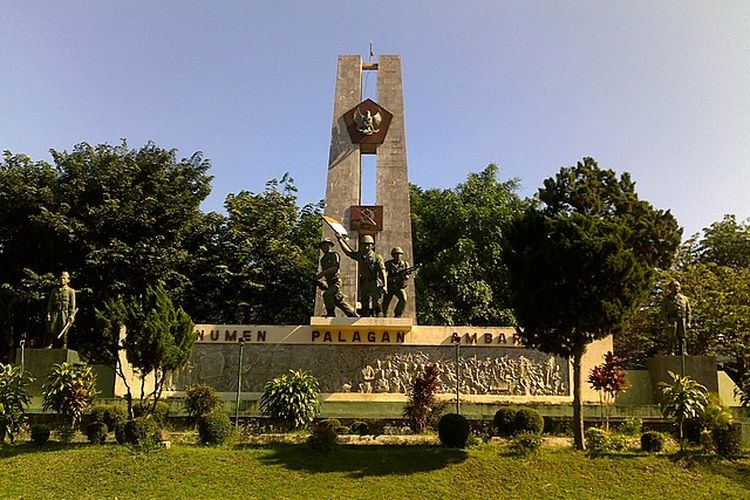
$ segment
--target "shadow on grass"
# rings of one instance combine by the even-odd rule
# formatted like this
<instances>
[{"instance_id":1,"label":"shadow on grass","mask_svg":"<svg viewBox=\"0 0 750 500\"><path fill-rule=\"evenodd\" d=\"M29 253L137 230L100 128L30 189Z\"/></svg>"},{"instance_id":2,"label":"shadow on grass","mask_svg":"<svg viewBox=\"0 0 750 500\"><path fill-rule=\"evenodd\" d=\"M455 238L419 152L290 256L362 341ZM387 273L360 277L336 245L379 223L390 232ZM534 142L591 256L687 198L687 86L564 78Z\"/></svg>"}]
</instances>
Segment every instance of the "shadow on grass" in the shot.
<instances>
[{"instance_id":1,"label":"shadow on grass","mask_svg":"<svg viewBox=\"0 0 750 500\"><path fill-rule=\"evenodd\" d=\"M314 473L345 472L352 478L358 478L370 476L407 475L415 473L433 471L463 462L468 454L463 450L442 448L434 446L402 446L398 445L364 446L351 445L341 446L329 453L315 452L305 445L276 444L268 447L269 454L259 459L268 465L280 465L290 470Z\"/></svg>"},{"instance_id":2,"label":"shadow on grass","mask_svg":"<svg viewBox=\"0 0 750 500\"><path fill-rule=\"evenodd\" d=\"M52 452L93 446L88 443L63 443L54 441L50 441L42 445L38 445L32 442L25 442L8 446L8 445L0 447L0 459L10 458L20 455L39 453Z\"/></svg>"}]
</instances>

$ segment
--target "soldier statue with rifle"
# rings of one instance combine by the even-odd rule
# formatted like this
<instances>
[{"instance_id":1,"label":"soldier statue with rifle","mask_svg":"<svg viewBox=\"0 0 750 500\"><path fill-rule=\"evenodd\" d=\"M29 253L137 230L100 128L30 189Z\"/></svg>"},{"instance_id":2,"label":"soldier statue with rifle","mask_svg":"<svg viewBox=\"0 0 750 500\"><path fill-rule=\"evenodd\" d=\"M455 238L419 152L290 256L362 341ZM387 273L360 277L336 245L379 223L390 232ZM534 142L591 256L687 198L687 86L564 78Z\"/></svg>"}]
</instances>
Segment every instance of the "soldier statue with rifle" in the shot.
<instances>
[{"instance_id":1,"label":"soldier statue with rifle","mask_svg":"<svg viewBox=\"0 0 750 500\"><path fill-rule=\"evenodd\" d=\"M391 301L395 296L397 300L394 312L394 317L398 318L402 316L407 302L406 283L411 274L419 267L415 266L410 267L408 262L402 259L404 251L399 247L394 247L391 251L392 259L385 262L385 266L387 274L387 288L383 304L383 314L387 317L388 309Z\"/></svg>"}]
</instances>

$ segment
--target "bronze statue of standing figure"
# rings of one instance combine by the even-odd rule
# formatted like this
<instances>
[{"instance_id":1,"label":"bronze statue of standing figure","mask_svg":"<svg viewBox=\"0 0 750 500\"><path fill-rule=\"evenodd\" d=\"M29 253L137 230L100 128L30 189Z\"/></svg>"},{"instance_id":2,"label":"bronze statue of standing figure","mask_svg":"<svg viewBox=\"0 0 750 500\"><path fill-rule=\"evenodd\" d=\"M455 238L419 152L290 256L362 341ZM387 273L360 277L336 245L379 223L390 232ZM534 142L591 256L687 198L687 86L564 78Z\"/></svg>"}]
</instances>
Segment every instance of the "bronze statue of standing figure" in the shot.
<instances>
[{"instance_id":1,"label":"bronze statue of standing figure","mask_svg":"<svg viewBox=\"0 0 750 500\"><path fill-rule=\"evenodd\" d=\"M335 308L337 307L342 310L347 317L357 317L358 315L352 306L347 302L345 297L341 290L340 275L340 258L338 254L332 250L334 243L329 239L325 238L320 241L318 246L322 254L320 261L320 266L321 270L316 276L316 280L319 288L323 289L323 298L326 311L326 317L335 317Z\"/></svg>"},{"instance_id":2,"label":"bronze statue of standing figure","mask_svg":"<svg viewBox=\"0 0 750 500\"><path fill-rule=\"evenodd\" d=\"M355 251L348 244L339 233L335 233L342 249L347 256L358 262L359 283L358 296L363 317L378 316L382 315L381 301L384 294L386 283L386 272L383 257L374 251L375 243L373 237L367 234L360 239L360 249Z\"/></svg>"},{"instance_id":3,"label":"bronze statue of standing figure","mask_svg":"<svg viewBox=\"0 0 750 500\"><path fill-rule=\"evenodd\" d=\"M386 317L391 300L395 297L397 300L394 312L394 317L398 318L402 317L407 301L406 284L409 277L414 268L410 268L408 262L402 259L404 251L399 247L394 247L391 251L392 259L385 262L385 266L387 274L387 288L383 304L383 313Z\"/></svg>"},{"instance_id":4,"label":"bronze statue of standing figure","mask_svg":"<svg viewBox=\"0 0 750 500\"><path fill-rule=\"evenodd\" d=\"M52 290L49 295L47 306L47 325L45 338L43 344L49 348L56 347L67 348L68 342L68 332L74 321L77 310L76 305L76 293L74 289L69 286L70 276L68 272L62 272L59 278L61 284Z\"/></svg>"},{"instance_id":5,"label":"bronze statue of standing figure","mask_svg":"<svg viewBox=\"0 0 750 500\"><path fill-rule=\"evenodd\" d=\"M670 354L687 355L687 332L691 327L691 310L689 300L685 295L681 293L681 287L680 283L676 281L672 281L669 285L669 291L662 304L662 316L668 324L669 349Z\"/></svg>"}]
</instances>

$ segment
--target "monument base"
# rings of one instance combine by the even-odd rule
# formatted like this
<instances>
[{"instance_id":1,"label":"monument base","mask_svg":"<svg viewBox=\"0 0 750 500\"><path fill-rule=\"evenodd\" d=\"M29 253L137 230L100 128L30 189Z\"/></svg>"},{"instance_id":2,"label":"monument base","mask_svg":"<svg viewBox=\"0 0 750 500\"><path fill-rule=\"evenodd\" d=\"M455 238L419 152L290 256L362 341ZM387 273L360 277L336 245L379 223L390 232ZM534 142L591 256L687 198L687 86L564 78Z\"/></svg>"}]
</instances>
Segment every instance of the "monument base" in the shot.
<instances>
[{"instance_id":1,"label":"monument base","mask_svg":"<svg viewBox=\"0 0 750 500\"><path fill-rule=\"evenodd\" d=\"M649 373L655 403L662 401L662 394L659 382L671 383L672 380L668 373L670 371L678 375L683 375L682 368L682 356L656 356L646 360L646 366ZM690 377L706 387L709 392L714 393L719 392L716 358L711 356L685 356L685 370L684 375Z\"/></svg>"},{"instance_id":2,"label":"monument base","mask_svg":"<svg viewBox=\"0 0 750 500\"><path fill-rule=\"evenodd\" d=\"M24 370L33 377L33 382L29 385L28 392L31 396L36 396L41 395L41 388L49 372L53 365L65 362L74 363L81 362L77 351L66 349L25 348L24 357ZM21 358L20 348L15 355L19 365Z\"/></svg>"}]
</instances>

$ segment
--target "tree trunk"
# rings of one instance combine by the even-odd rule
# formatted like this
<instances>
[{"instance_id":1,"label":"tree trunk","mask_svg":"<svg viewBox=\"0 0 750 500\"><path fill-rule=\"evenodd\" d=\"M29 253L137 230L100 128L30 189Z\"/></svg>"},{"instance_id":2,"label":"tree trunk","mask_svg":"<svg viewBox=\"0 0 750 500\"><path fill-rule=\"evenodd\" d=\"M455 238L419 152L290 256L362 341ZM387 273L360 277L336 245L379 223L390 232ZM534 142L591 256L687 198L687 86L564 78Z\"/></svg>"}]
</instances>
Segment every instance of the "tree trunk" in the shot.
<instances>
[{"instance_id":1,"label":"tree trunk","mask_svg":"<svg viewBox=\"0 0 750 500\"><path fill-rule=\"evenodd\" d=\"M586 350L586 344L576 348L573 358L573 424L574 444L577 450L585 450L584 427L581 393L582 381L582 357Z\"/></svg>"}]
</instances>

